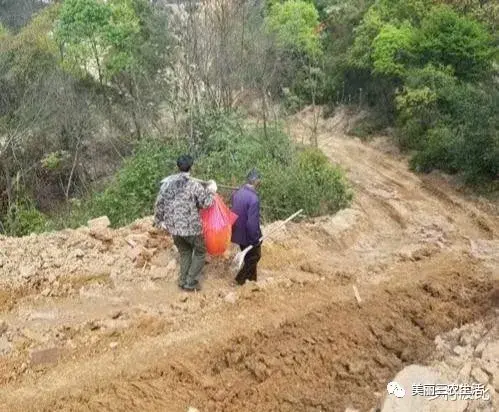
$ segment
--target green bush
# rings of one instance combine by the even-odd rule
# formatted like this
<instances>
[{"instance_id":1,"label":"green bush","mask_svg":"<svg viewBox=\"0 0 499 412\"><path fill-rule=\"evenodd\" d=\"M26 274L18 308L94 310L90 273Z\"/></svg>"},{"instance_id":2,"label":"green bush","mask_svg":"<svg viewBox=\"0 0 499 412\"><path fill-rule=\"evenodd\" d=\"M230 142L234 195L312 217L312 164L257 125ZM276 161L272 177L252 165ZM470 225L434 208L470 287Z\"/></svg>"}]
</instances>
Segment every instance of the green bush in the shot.
<instances>
[{"instance_id":1,"label":"green bush","mask_svg":"<svg viewBox=\"0 0 499 412\"><path fill-rule=\"evenodd\" d=\"M262 216L265 221L284 218L301 208L310 216L333 213L349 204L352 195L341 172L330 164L327 158L317 150L298 151L279 127L267 127L267 131L254 127L245 127L233 115L216 115L216 120L197 118L195 132L202 137L196 143L184 141L178 142L145 141L137 150L134 156L128 159L107 188L92 199L73 209L71 221L72 225L82 224L92 216L107 215L114 226L124 225L140 217L151 214L161 179L176 171L175 161L179 154L188 152L196 156L192 174L203 179L215 179L219 184L236 185L242 184L248 171L255 166L262 172L261 198L262 202ZM231 193L220 187L220 192L228 202Z\"/></svg>"},{"instance_id":2,"label":"green bush","mask_svg":"<svg viewBox=\"0 0 499 412\"><path fill-rule=\"evenodd\" d=\"M492 43L492 39L485 26L468 17L461 16L446 5L440 5L433 8L426 18L422 21L418 39L419 64L429 63L440 64L453 67L456 75L459 79L473 80L481 77L491 69L492 61L495 51Z\"/></svg>"},{"instance_id":3,"label":"green bush","mask_svg":"<svg viewBox=\"0 0 499 412\"><path fill-rule=\"evenodd\" d=\"M97 194L90 203L90 209L93 216L107 215L114 226L124 225L139 217L152 213L155 195L157 195L160 180L175 169L175 160L184 149L179 143L165 144L155 141L145 141L136 151L135 155L126 160L124 164L108 187L101 193Z\"/></svg>"},{"instance_id":4,"label":"green bush","mask_svg":"<svg viewBox=\"0 0 499 412\"><path fill-rule=\"evenodd\" d=\"M49 228L49 222L46 216L37 210L32 202L27 200L19 200L16 204L11 206L6 215L3 224L3 228L6 234L12 236L24 236L33 233L39 233Z\"/></svg>"},{"instance_id":5,"label":"green bush","mask_svg":"<svg viewBox=\"0 0 499 412\"><path fill-rule=\"evenodd\" d=\"M492 25L484 24L474 19L478 14L487 22L493 21L493 14L484 19L482 5L437 5L430 0L391 0L371 2L358 25L351 31L350 44L346 53L346 65L329 66L332 71L343 72L342 82L335 81L337 100L344 100L344 96L362 95L363 101L392 117L396 126L397 143L404 150L416 151L411 163L414 170L427 171L437 168L452 173L460 173L468 182L475 183L497 179L499 171L498 124L497 48L494 43L497 38L491 29ZM361 137L369 136L369 128L359 125L352 132Z\"/></svg>"},{"instance_id":6,"label":"green bush","mask_svg":"<svg viewBox=\"0 0 499 412\"><path fill-rule=\"evenodd\" d=\"M305 106L306 101L301 97L296 94L294 90L286 88L284 92L282 103L286 110L291 114L296 113Z\"/></svg>"},{"instance_id":7,"label":"green bush","mask_svg":"<svg viewBox=\"0 0 499 412\"><path fill-rule=\"evenodd\" d=\"M448 92L448 102L453 122L451 123L456 137L455 154L455 167L461 171L468 182L473 183L481 183L499 178L499 115L499 88L494 84L486 88L476 87L468 84Z\"/></svg>"},{"instance_id":8,"label":"green bush","mask_svg":"<svg viewBox=\"0 0 499 412\"><path fill-rule=\"evenodd\" d=\"M438 90L438 103L433 112L432 117L437 124L430 124L426 129L418 129L410 124L422 123L423 119L416 115L404 125L405 129L414 133L410 138L413 146L418 150L411 163L416 170L427 171L437 168L450 173L461 172L467 181L471 183L477 183L497 178L499 171L499 120L497 116L499 109L499 90L497 86L491 85L486 90L470 84L451 84ZM413 143L418 138L418 145Z\"/></svg>"},{"instance_id":9,"label":"green bush","mask_svg":"<svg viewBox=\"0 0 499 412\"><path fill-rule=\"evenodd\" d=\"M262 201L262 217L267 221L284 218L301 208L310 216L332 213L348 205L351 199L351 194L341 172L332 166L328 160L321 152L313 150L297 152L288 136L278 127L268 127L266 135L262 129L252 127L244 129L239 129L239 133L229 136L217 132L207 138L202 147L203 155L199 157L196 169L203 178L214 178L219 182L233 185L243 183L248 170L256 166L262 173L261 197Z\"/></svg>"},{"instance_id":10,"label":"green bush","mask_svg":"<svg viewBox=\"0 0 499 412\"><path fill-rule=\"evenodd\" d=\"M285 2L273 4L266 17L266 21L269 31L275 35L278 46L284 49L290 50L308 56L316 56L320 55L322 51L319 37L316 28L319 23L319 14L313 3L301 0L290 0Z\"/></svg>"},{"instance_id":11,"label":"green bush","mask_svg":"<svg viewBox=\"0 0 499 412\"><path fill-rule=\"evenodd\" d=\"M412 50L414 46L414 29L408 22L400 27L396 27L390 24L386 24L372 42L373 49L372 53L374 73L377 73L389 76L400 76L404 74L406 69L406 64L409 58L412 54Z\"/></svg>"},{"instance_id":12,"label":"green bush","mask_svg":"<svg viewBox=\"0 0 499 412\"><path fill-rule=\"evenodd\" d=\"M395 99L398 111L397 123L398 127L397 136L400 147L404 150L424 150L425 146L428 141L427 136L428 131L444 121L444 116L441 110L443 102L446 97L442 95L442 91L451 89L455 87L457 81L450 67L439 67L429 64L423 68L417 68L408 70L405 76L405 85L401 92L398 93Z\"/></svg>"},{"instance_id":13,"label":"green bush","mask_svg":"<svg viewBox=\"0 0 499 412\"><path fill-rule=\"evenodd\" d=\"M262 183L261 192L263 215L267 220L282 219L301 209L309 216L317 216L335 213L349 204L352 198L352 194L341 171L332 165L323 153L315 149L306 149L296 154L291 165L285 168L276 167L272 169L266 168Z\"/></svg>"},{"instance_id":14,"label":"green bush","mask_svg":"<svg viewBox=\"0 0 499 412\"><path fill-rule=\"evenodd\" d=\"M377 133L379 133L385 128L389 125L388 121L386 117L383 113L371 112L366 116L361 118L354 123L352 127L348 132L348 134L353 136L358 137L363 140L367 140Z\"/></svg>"},{"instance_id":15,"label":"green bush","mask_svg":"<svg viewBox=\"0 0 499 412\"><path fill-rule=\"evenodd\" d=\"M427 173L428 172L435 168L455 172L455 155L453 152L456 145L455 136L452 130L445 126L443 126L428 130L425 143L422 145L423 149L415 154L411 160L411 166L414 170Z\"/></svg>"}]
</instances>

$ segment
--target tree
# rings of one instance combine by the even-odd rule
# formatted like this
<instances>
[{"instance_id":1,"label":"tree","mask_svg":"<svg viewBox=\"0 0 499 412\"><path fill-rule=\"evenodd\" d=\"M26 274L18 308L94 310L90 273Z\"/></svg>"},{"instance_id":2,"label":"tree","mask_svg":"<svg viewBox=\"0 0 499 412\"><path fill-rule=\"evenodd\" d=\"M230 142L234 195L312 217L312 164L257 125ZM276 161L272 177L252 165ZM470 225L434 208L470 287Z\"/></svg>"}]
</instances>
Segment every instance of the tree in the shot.
<instances>
[{"instance_id":1,"label":"tree","mask_svg":"<svg viewBox=\"0 0 499 412\"><path fill-rule=\"evenodd\" d=\"M89 177L112 143L103 139L95 140L97 124L102 125L108 114L103 108L103 97L92 82L84 81L61 69L58 45L51 34L58 17L59 6L55 5L45 9L35 17L17 34L3 36L0 48L0 168L0 214L15 223L24 207L30 210L35 206L43 210L48 210L61 201L67 200L76 193L83 192ZM111 141L113 125L105 136ZM94 156L93 149L99 153L99 157ZM22 216L32 216L28 213Z\"/></svg>"},{"instance_id":2,"label":"tree","mask_svg":"<svg viewBox=\"0 0 499 412\"><path fill-rule=\"evenodd\" d=\"M68 0L63 3L60 13L58 25L56 29L56 36L61 46L62 55L64 60L69 63L68 67L71 69L81 73L83 69L85 74L92 70L92 63L94 63L96 68L99 81L102 85L104 81L104 74L102 64L102 56L106 51L109 44L108 38L110 29L110 22L112 11L110 4L105 3L98 0Z\"/></svg>"},{"instance_id":3,"label":"tree","mask_svg":"<svg viewBox=\"0 0 499 412\"><path fill-rule=\"evenodd\" d=\"M448 6L439 6L432 9L428 16L422 21L420 33L417 40L417 47L421 64L431 63L436 64L449 65L453 67L457 76L462 79L471 80L479 78L485 73L490 72L493 57L496 52L492 45L492 39L483 25L467 17L460 16Z\"/></svg>"},{"instance_id":4,"label":"tree","mask_svg":"<svg viewBox=\"0 0 499 412\"><path fill-rule=\"evenodd\" d=\"M174 50L176 61L169 68L170 79L175 96L169 102L176 121L180 126L184 126L191 139L192 144L198 144L202 136L196 132L196 120L208 112L231 111L236 107L247 103L249 99L258 99L258 109L262 114L264 126L266 128L272 96L280 87L280 76L286 69L275 52L274 40L265 29L264 20L264 7L251 0L232 1L228 0L218 0L211 2L203 2L198 7L192 2L188 2L185 8L180 7L171 26L175 37Z\"/></svg>"},{"instance_id":5,"label":"tree","mask_svg":"<svg viewBox=\"0 0 499 412\"><path fill-rule=\"evenodd\" d=\"M154 118L155 114L149 111L150 103L161 89L158 85L162 82L161 73L157 72L164 67L167 54L168 37L166 31L165 22L161 23L161 19L167 20L160 9L155 9L145 0L110 0L106 2L99 0L67 0L62 5L59 22L56 28L56 36L62 52L64 66L72 73L84 78L97 72L97 79L105 92L107 87L114 89L108 93L118 92L122 98L122 103L130 109L137 136L141 137L144 122L150 118Z\"/></svg>"},{"instance_id":6,"label":"tree","mask_svg":"<svg viewBox=\"0 0 499 412\"><path fill-rule=\"evenodd\" d=\"M355 39L349 54L349 63L354 67L365 69L371 69L373 63L372 58L373 46L373 42L383 29L386 24L390 24L393 28L410 27L418 27L421 21L429 12L432 2L431 0L410 0L406 1L398 0L378 0L368 9L363 18L361 23L356 29L356 34Z\"/></svg>"},{"instance_id":7,"label":"tree","mask_svg":"<svg viewBox=\"0 0 499 412\"><path fill-rule=\"evenodd\" d=\"M413 51L415 31L413 27L407 23L399 28L387 23L381 30L372 43L373 50L372 54L373 62L373 72L389 76L399 77L403 75L407 64Z\"/></svg>"},{"instance_id":8,"label":"tree","mask_svg":"<svg viewBox=\"0 0 499 412\"><path fill-rule=\"evenodd\" d=\"M497 106L497 83L494 79L494 62L498 58L490 28L494 27L491 18L483 18L484 8L492 12L496 9L486 2L464 2L460 0L439 1L421 0L376 0L365 14L360 24L355 31L355 39L349 51L348 62L345 72L347 81L356 80L360 77L370 88L378 91L372 100L377 107L389 107L396 120L398 142L403 149L415 150L416 154L413 158L413 166L424 172L437 167L452 173L463 172L467 179L476 181L483 177L495 178L499 166L496 117L491 109ZM487 24L481 23L474 18L479 18ZM451 3L452 7L446 5L437 3Z\"/></svg>"},{"instance_id":9,"label":"tree","mask_svg":"<svg viewBox=\"0 0 499 412\"><path fill-rule=\"evenodd\" d=\"M463 15L469 16L486 25L491 33L495 34L496 40L498 40L499 32L499 3L494 0L441 0L438 2L451 6L452 9Z\"/></svg>"},{"instance_id":10,"label":"tree","mask_svg":"<svg viewBox=\"0 0 499 412\"><path fill-rule=\"evenodd\" d=\"M322 52L317 29L319 25L319 15L317 10L313 4L302 0L290 0L283 3L277 3L271 7L267 19L267 24L270 31L276 35L278 46L284 49L289 48L293 52L312 57L319 56Z\"/></svg>"},{"instance_id":11,"label":"tree","mask_svg":"<svg viewBox=\"0 0 499 412\"><path fill-rule=\"evenodd\" d=\"M36 158L33 154L32 150L36 141L33 137L32 129L40 126L39 121L44 118L46 106L45 102L40 102L40 107L33 107L31 103L40 95L38 91L43 78L52 74L57 60L54 55L55 46L46 35L50 29L54 18L52 11L48 9L31 21L29 25L16 35L9 35L4 32L0 48L0 85L2 89L2 94L0 116L0 164L2 168L2 180L0 188L0 208L4 210L14 203L16 197L14 181L20 178L29 180L29 172L36 168Z\"/></svg>"},{"instance_id":12,"label":"tree","mask_svg":"<svg viewBox=\"0 0 499 412\"><path fill-rule=\"evenodd\" d=\"M311 96L314 116L314 121L312 133L312 144L317 148L317 126L319 117L315 110L317 94L319 89L319 81L323 78L321 69L323 53L319 35L319 14L313 3L300 0L292 0L282 3L277 3L272 6L266 19L268 30L276 37L278 53L286 57L291 66L297 66L294 76L301 72L304 73L304 86Z\"/></svg>"}]
</instances>

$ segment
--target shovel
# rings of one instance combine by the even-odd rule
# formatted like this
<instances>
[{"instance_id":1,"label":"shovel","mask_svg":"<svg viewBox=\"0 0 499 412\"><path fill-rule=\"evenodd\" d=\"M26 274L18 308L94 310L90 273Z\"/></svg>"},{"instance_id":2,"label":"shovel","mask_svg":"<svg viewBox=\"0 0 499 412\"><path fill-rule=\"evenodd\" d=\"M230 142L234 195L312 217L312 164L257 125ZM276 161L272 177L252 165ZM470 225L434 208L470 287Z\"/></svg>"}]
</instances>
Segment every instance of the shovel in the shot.
<instances>
[{"instance_id":1,"label":"shovel","mask_svg":"<svg viewBox=\"0 0 499 412\"><path fill-rule=\"evenodd\" d=\"M243 265L245 256L254 246L250 245L242 251L237 253L234 258L231 264L231 272L236 273L240 271ZM261 242L269 236L274 233L286 226L284 225L296 217L304 211L301 209L289 217L279 225L265 235L259 238L259 242Z\"/></svg>"}]
</instances>

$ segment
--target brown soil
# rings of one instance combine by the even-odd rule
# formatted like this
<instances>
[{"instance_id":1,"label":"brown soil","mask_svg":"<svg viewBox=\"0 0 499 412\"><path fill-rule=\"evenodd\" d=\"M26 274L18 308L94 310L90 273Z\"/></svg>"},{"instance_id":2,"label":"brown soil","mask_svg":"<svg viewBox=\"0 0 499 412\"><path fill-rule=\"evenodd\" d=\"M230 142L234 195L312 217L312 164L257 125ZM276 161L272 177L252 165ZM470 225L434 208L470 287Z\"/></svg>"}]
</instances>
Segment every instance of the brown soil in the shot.
<instances>
[{"instance_id":1,"label":"brown soil","mask_svg":"<svg viewBox=\"0 0 499 412\"><path fill-rule=\"evenodd\" d=\"M356 195L353 207L331 216L291 225L264 245L259 284L231 287L227 259L212 259L207 266L203 292L185 295L176 289L175 253L170 240L152 230L149 217L118 231L82 229L20 239L0 238L0 407L1 411L185 411L191 406L204 411L343 411L349 406L365 412L378 406L388 381L407 364L431 362L435 350L434 337L462 325L492 316L499 307L499 218L487 201L464 198L444 179L436 175L420 177L408 172L405 160L379 149L388 143L367 144L344 136L349 117L343 112L319 125L319 142L326 155L346 170ZM299 140L309 134L311 114L306 111L293 118L289 127ZM357 304L352 285L357 287L363 302ZM7 323L7 331L2 331L2 319Z\"/></svg>"}]
</instances>

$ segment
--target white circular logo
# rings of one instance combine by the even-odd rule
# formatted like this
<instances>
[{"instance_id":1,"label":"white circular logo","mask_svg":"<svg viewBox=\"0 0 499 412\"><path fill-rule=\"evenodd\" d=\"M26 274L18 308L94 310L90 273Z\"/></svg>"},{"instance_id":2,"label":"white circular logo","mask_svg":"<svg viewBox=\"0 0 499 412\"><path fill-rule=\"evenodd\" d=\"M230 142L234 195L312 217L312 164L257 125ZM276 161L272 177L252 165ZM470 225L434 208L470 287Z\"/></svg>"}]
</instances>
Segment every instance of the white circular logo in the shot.
<instances>
[{"instance_id":1,"label":"white circular logo","mask_svg":"<svg viewBox=\"0 0 499 412\"><path fill-rule=\"evenodd\" d=\"M392 394L398 398L403 398L405 395L405 389L398 383L393 381L389 383L388 382L387 389L388 393L392 395Z\"/></svg>"}]
</instances>

